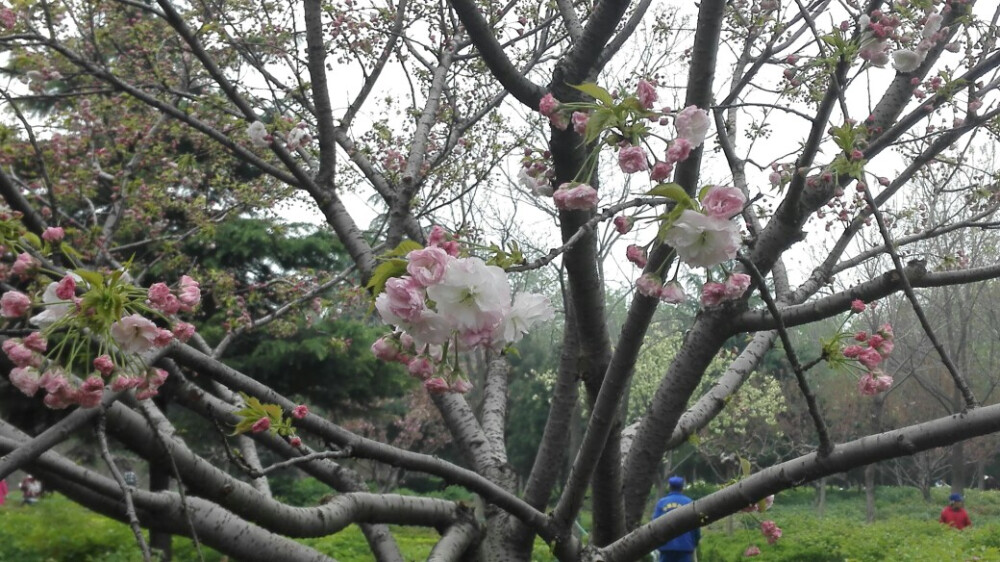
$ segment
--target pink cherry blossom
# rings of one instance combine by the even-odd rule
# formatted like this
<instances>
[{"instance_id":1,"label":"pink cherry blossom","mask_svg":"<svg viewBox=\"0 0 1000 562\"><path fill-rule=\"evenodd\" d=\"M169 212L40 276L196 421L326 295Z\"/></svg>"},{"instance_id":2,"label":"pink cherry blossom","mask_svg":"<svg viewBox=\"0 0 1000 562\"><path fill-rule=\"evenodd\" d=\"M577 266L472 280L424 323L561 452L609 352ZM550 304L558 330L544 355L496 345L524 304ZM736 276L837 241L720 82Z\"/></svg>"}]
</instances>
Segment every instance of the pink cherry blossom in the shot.
<instances>
[{"instance_id":1,"label":"pink cherry blossom","mask_svg":"<svg viewBox=\"0 0 1000 562\"><path fill-rule=\"evenodd\" d=\"M459 378L452 383L450 388L454 392L462 394L465 394L469 392L473 389L472 383L465 379Z\"/></svg>"},{"instance_id":2,"label":"pink cherry blossom","mask_svg":"<svg viewBox=\"0 0 1000 562\"><path fill-rule=\"evenodd\" d=\"M657 100L657 93L655 87L649 82L645 80L639 80L637 88L637 97L643 109L649 110Z\"/></svg>"},{"instance_id":3,"label":"pink cherry blossom","mask_svg":"<svg viewBox=\"0 0 1000 562\"><path fill-rule=\"evenodd\" d=\"M42 356L36 353L25 345L18 339L8 339L3 342L2 349L9 359L18 367L40 367L42 362Z\"/></svg>"},{"instance_id":4,"label":"pink cherry blossom","mask_svg":"<svg viewBox=\"0 0 1000 562\"><path fill-rule=\"evenodd\" d=\"M859 379L858 388L860 394L867 396L872 396L878 393L878 382L876 378L872 377L870 373L866 373Z\"/></svg>"},{"instance_id":5,"label":"pink cherry blossom","mask_svg":"<svg viewBox=\"0 0 1000 562\"><path fill-rule=\"evenodd\" d=\"M673 166L670 162L662 161L657 161L651 169L650 176L651 180L661 182L669 178L673 170Z\"/></svg>"},{"instance_id":6,"label":"pink cherry blossom","mask_svg":"<svg viewBox=\"0 0 1000 562\"><path fill-rule=\"evenodd\" d=\"M16 367L10 371L9 376L10 382L19 390L26 395L30 397L35 395L40 387L39 380L40 375L36 369L31 367Z\"/></svg>"},{"instance_id":7,"label":"pink cherry blossom","mask_svg":"<svg viewBox=\"0 0 1000 562\"><path fill-rule=\"evenodd\" d=\"M749 275L741 273L733 273L725 280L725 293L728 300L736 299L741 297L749 287L751 283L751 279Z\"/></svg>"},{"instance_id":8,"label":"pink cherry blossom","mask_svg":"<svg viewBox=\"0 0 1000 562\"><path fill-rule=\"evenodd\" d=\"M762 522L761 523L761 532L766 537L769 544L774 544L782 535L782 531L773 521L767 520Z\"/></svg>"},{"instance_id":9,"label":"pink cherry blossom","mask_svg":"<svg viewBox=\"0 0 1000 562\"><path fill-rule=\"evenodd\" d=\"M541 99L539 103L539 111L543 116L552 117L558 111L560 103L554 97L551 93L546 93Z\"/></svg>"},{"instance_id":10,"label":"pink cherry blossom","mask_svg":"<svg viewBox=\"0 0 1000 562\"><path fill-rule=\"evenodd\" d=\"M862 330L858 331L854 336L855 341L863 342L868 339L868 335L866 331Z\"/></svg>"},{"instance_id":11,"label":"pink cherry blossom","mask_svg":"<svg viewBox=\"0 0 1000 562\"><path fill-rule=\"evenodd\" d=\"M431 377L434 373L435 369L433 364L427 357L421 356L413 359L407 364L407 370L410 375L421 380L425 380Z\"/></svg>"},{"instance_id":12,"label":"pink cherry blossom","mask_svg":"<svg viewBox=\"0 0 1000 562\"><path fill-rule=\"evenodd\" d=\"M294 436L289 439L289 444L293 447L298 448L302 446L302 442L301 438L297 436Z\"/></svg>"},{"instance_id":13,"label":"pink cherry blossom","mask_svg":"<svg viewBox=\"0 0 1000 562\"><path fill-rule=\"evenodd\" d=\"M745 550L743 554L744 557L754 557L761 554L760 548L755 545L749 545Z\"/></svg>"},{"instance_id":14,"label":"pink cherry blossom","mask_svg":"<svg viewBox=\"0 0 1000 562\"><path fill-rule=\"evenodd\" d=\"M734 187L711 186L705 194L702 201L703 212L708 216L721 219L729 219L741 212L746 202L746 196L738 189Z\"/></svg>"},{"instance_id":15,"label":"pink cherry blossom","mask_svg":"<svg viewBox=\"0 0 1000 562\"><path fill-rule=\"evenodd\" d=\"M173 333L169 330L161 328L157 328L153 343L155 347L164 347L170 343L174 338Z\"/></svg>"},{"instance_id":16,"label":"pink cherry blossom","mask_svg":"<svg viewBox=\"0 0 1000 562\"><path fill-rule=\"evenodd\" d=\"M583 136L586 132L587 125L589 121L589 113L577 111L572 114L572 123L575 132Z\"/></svg>"},{"instance_id":17,"label":"pink cherry blossom","mask_svg":"<svg viewBox=\"0 0 1000 562\"><path fill-rule=\"evenodd\" d=\"M68 275L58 282L55 292L56 296L62 300L72 300L75 295L76 285L75 279L72 276Z\"/></svg>"},{"instance_id":18,"label":"pink cherry blossom","mask_svg":"<svg viewBox=\"0 0 1000 562\"><path fill-rule=\"evenodd\" d=\"M162 311L164 307L167 303L167 299L172 296L170 289L165 283L159 282L150 286L147 291L147 300L152 307Z\"/></svg>"},{"instance_id":19,"label":"pink cherry blossom","mask_svg":"<svg viewBox=\"0 0 1000 562\"><path fill-rule=\"evenodd\" d=\"M271 424L270 418L265 416L266 417L262 417L252 424L251 429L252 433L260 433L266 431L270 428Z\"/></svg>"},{"instance_id":20,"label":"pink cherry blossom","mask_svg":"<svg viewBox=\"0 0 1000 562\"><path fill-rule=\"evenodd\" d=\"M36 266L36 262L30 254L26 253L20 253L15 260L11 267L12 273L19 276L25 276Z\"/></svg>"},{"instance_id":21,"label":"pink cherry blossom","mask_svg":"<svg viewBox=\"0 0 1000 562\"><path fill-rule=\"evenodd\" d=\"M710 126L710 121L708 112L692 105L683 109L677 116L675 122L675 127L679 137L687 140L693 148L701 145L704 141Z\"/></svg>"},{"instance_id":22,"label":"pink cherry blossom","mask_svg":"<svg viewBox=\"0 0 1000 562\"><path fill-rule=\"evenodd\" d=\"M307 405L303 404L299 404L294 407L291 411L291 416L296 419L303 419L308 415L309 411Z\"/></svg>"},{"instance_id":23,"label":"pink cherry blossom","mask_svg":"<svg viewBox=\"0 0 1000 562\"><path fill-rule=\"evenodd\" d=\"M843 348L842 353L846 358L856 359L861 353L865 351L865 348L857 345L849 345Z\"/></svg>"},{"instance_id":24,"label":"pink cherry blossom","mask_svg":"<svg viewBox=\"0 0 1000 562\"><path fill-rule=\"evenodd\" d=\"M177 322L172 330L173 336L181 342L187 342L195 333L196 329L194 325L186 322Z\"/></svg>"},{"instance_id":25,"label":"pink cherry blossom","mask_svg":"<svg viewBox=\"0 0 1000 562\"><path fill-rule=\"evenodd\" d=\"M62 240L65 235L65 230L61 227L47 227L42 234L42 239L49 242L57 242Z\"/></svg>"},{"instance_id":26,"label":"pink cherry blossom","mask_svg":"<svg viewBox=\"0 0 1000 562\"><path fill-rule=\"evenodd\" d=\"M874 369L881 362L883 358L875 349L867 348L857 355L857 361L869 369Z\"/></svg>"},{"instance_id":27,"label":"pink cherry blossom","mask_svg":"<svg viewBox=\"0 0 1000 562\"><path fill-rule=\"evenodd\" d=\"M398 344L394 338L386 336L383 336L374 342L371 347L371 351L375 357L383 361L390 362L395 361L400 352Z\"/></svg>"},{"instance_id":28,"label":"pink cherry blossom","mask_svg":"<svg viewBox=\"0 0 1000 562\"><path fill-rule=\"evenodd\" d=\"M662 282L659 278L652 274L644 274L637 279L636 283L636 287L639 293L644 296L654 298L659 298L661 293L662 286Z\"/></svg>"},{"instance_id":29,"label":"pink cherry blossom","mask_svg":"<svg viewBox=\"0 0 1000 562\"><path fill-rule=\"evenodd\" d=\"M619 150L618 159L619 166L622 171L629 174L648 169L648 165L645 152L640 146L631 145L623 147Z\"/></svg>"},{"instance_id":30,"label":"pink cherry blossom","mask_svg":"<svg viewBox=\"0 0 1000 562\"><path fill-rule=\"evenodd\" d=\"M862 300L858 299L854 299L851 303L851 309L853 313L859 313L863 312L866 308L865 304Z\"/></svg>"},{"instance_id":31,"label":"pink cherry blossom","mask_svg":"<svg viewBox=\"0 0 1000 562\"><path fill-rule=\"evenodd\" d=\"M623 235L629 232L632 228L634 224L634 218L621 215L614 218L613 223L617 232Z\"/></svg>"},{"instance_id":32,"label":"pink cherry blossom","mask_svg":"<svg viewBox=\"0 0 1000 562\"><path fill-rule=\"evenodd\" d=\"M406 270L418 284L425 287L439 282L443 276L446 266L452 258L443 249L433 246L409 252L406 257L408 261Z\"/></svg>"},{"instance_id":33,"label":"pink cherry blossom","mask_svg":"<svg viewBox=\"0 0 1000 562\"><path fill-rule=\"evenodd\" d=\"M109 356L105 354L94 359L93 364L96 370L105 376L111 375L115 368L115 364Z\"/></svg>"},{"instance_id":34,"label":"pink cherry blossom","mask_svg":"<svg viewBox=\"0 0 1000 562\"><path fill-rule=\"evenodd\" d=\"M406 276L401 278L392 278L387 281L384 292L377 297L375 305L385 323L397 325L418 321L426 307L423 287L411 277Z\"/></svg>"},{"instance_id":35,"label":"pink cherry blossom","mask_svg":"<svg viewBox=\"0 0 1000 562\"><path fill-rule=\"evenodd\" d=\"M70 386L64 373L58 370L47 370L40 376L39 381L40 386L50 393L56 393L60 391L60 389Z\"/></svg>"},{"instance_id":36,"label":"pink cherry blossom","mask_svg":"<svg viewBox=\"0 0 1000 562\"><path fill-rule=\"evenodd\" d=\"M573 186L569 183L563 183L553 195L554 202L557 208L564 211L581 210L589 210L595 208L597 205L599 197L597 192L594 188L587 184L580 184Z\"/></svg>"},{"instance_id":37,"label":"pink cherry blossom","mask_svg":"<svg viewBox=\"0 0 1000 562\"><path fill-rule=\"evenodd\" d=\"M153 346L158 332L156 325L151 321L138 314L131 314L112 324L110 330L112 336L124 352L140 353L149 349Z\"/></svg>"},{"instance_id":38,"label":"pink cherry blossom","mask_svg":"<svg viewBox=\"0 0 1000 562\"><path fill-rule=\"evenodd\" d=\"M877 333L872 335L868 340L868 346L874 349L878 349L886 339Z\"/></svg>"},{"instance_id":39,"label":"pink cherry blossom","mask_svg":"<svg viewBox=\"0 0 1000 562\"><path fill-rule=\"evenodd\" d=\"M725 284L716 282L706 282L703 287L701 297L700 299L703 306L708 307L716 306L730 299L727 295L726 286Z\"/></svg>"},{"instance_id":40,"label":"pink cherry blossom","mask_svg":"<svg viewBox=\"0 0 1000 562\"><path fill-rule=\"evenodd\" d=\"M189 310L197 306L201 300L200 284L190 277L186 275L182 275L180 282L180 292L178 298L182 304L182 310Z\"/></svg>"},{"instance_id":41,"label":"pink cherry blossom","mask_svg":"<svg viewBox=\"0 0 1000 562\"><path fill-rule=\"evenodd\" d=\"M26 295L18 291L7 291L0 298L0 315L6 318L17 318L25 315L31 309L31 299Z\"/></svg>"},{"instance_id":42,"label":"pink cherry blossom","mask_svg":"<svg viewBox=\"0 0 1000 562\"><path fill-rule=\"evenodd\" d=\"M738 225L733 221L714 218L691 210L685 210L664 234L664 241L672 246L681 260L692 267L711 267L735 257L741 241Z\"/></svg>"},{"instance_id":43,"label":"pink cherry blossom","mask_svg":"<svg viewBox=\"0 0 1000 562\"><path fill-rule=\"evenodd\" d=\"M643 268L647 263L647 258L645 249L633 244L626 247L626 259L638 267Z\"/></svg>"},{"instance_id":44,"label":"pink cherry blossom","mask_svg":"<svg viewBox=\"0 0 1000 562\"><path fill-rule=\"evenodd\" d=\"M442 377L434 377L424 381L423 385L428 392L438 394L448 392L450 388L449 384Z\"/></svg>"},{"instance_id":45,"label":"pink cherry blossom","mask_svg":"<svg viewBox=\"0 0 1000 562\"><path fill-rule=\"evenodd\" d=\"M678 138L673 141L666 152L667 163L672 165L672 164L686 160L689 156L694 146L691 142L684 138Z\"/></svg>"},{"instance_id":46,"label":"pink cherry blossom","mask_svg":"<svg viewBox=\"0 0 1000 562\"><path fill-rule=\"evenodd\" d=\"M661 289L658 295L661 301L671 304L677 304L685 301L687 297L683 289L676 281L665 284Z\"/></svg>"},{"instance_id":47,"label":"pink cherry blossom","mask_svg":"<svg viewBox=\"0 0 1000 562\"><path fill-rule=\"evenodd\" d=\"M23 344L30 349L43 354L47 348L47 340L42 336L40 332L33 332L23 339Z\"/></svg>"}]
</instances>

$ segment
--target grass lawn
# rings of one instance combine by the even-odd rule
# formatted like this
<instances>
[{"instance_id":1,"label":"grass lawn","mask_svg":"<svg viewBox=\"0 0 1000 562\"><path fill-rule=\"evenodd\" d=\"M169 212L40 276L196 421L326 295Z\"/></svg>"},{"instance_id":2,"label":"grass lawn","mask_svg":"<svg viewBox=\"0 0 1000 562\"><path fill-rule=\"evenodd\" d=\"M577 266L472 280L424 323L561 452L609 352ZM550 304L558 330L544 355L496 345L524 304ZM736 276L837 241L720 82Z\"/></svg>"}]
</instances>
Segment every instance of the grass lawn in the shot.
<instances>
[{"instance_id":1,"label":"grass lawn","mask_svg":"<svg viewBox=\"0 0 1000 562\"><path fill-rule=\"evenodd\" d=\"M961 533L937 524L938 513L947 502L947 489L933 490L934 502L925 503L916 489L883 487L877 490L877 521L871 525L864 524L864 497L862 492L830 490L824 518L817 517L811 487L780 493L772 509L763 514L741 514L728 521L720 521L704 527L699 562L742 561L742 553L750 543L759 546L762 552L755 560L799 562L1000 560L1000 492L968 491L966 503L975 526ZM90 512L57 495L48 495L34 507L21 507L19 493L9 494L7 505L0 508L0 561L35 562L130 562L142 559L127 526ZM342 562L366 562L372 560L359 528L351 526L336 535L302 541ZM409 527L392 527L405 560L425 560L438 537L433 530ZM775 545L768 545L759 531L759 521L772 519L785 533ZM175 559L179 561L199 560L191 540L174 538ZM535 561L551 560L544 543L536 543ZM205 561L218 562L223 558L211 549L202 548Z\"/></svg>"}]
</instances>

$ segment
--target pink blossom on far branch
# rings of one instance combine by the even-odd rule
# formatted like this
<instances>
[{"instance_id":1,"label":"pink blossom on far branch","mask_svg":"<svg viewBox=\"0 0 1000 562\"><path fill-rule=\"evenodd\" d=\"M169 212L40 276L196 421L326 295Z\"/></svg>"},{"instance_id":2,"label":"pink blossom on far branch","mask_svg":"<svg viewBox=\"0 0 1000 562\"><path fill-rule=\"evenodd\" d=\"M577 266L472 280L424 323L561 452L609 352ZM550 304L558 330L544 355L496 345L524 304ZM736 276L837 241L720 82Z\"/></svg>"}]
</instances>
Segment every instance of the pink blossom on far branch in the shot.
<instances>
[{"instance_id":1,"label":"pink blossom on far branch","mask_svg":"<svg viewBox=\"0 0 1000 562\"><path fill-rule=\"evenodd\" d=\"M637 87L637 97L643 109L650 110L655 102L657 101L657 93L654 85L646 80L639 80Z\"/></svg>"},{"instance_id":2,"label":"pink blossom on far branch","mask_svg":"<svg viewBox=\"0 0 1000 562\"><path fill-rule=\"evenodd\" d=\"M49 242L57 242L63 240L65 233L64 229L61 227L47 227L42 234L42 239Z\"/></svg>"},{"instance_id":3,"label":"pink blossom on far branch","mask_svg":"<svg viewBox=\"0 0 1000 562\"><path fill-rule=\"evenodd\" d=\"M633 244L626 247L626 259L641 269L647 265L647 258L645 249Z\"/></svg>"},{"instance_id":4,"label":"pink blossom on far branch","mask_svg":"<svg viewBox=\"0 0 1000 562\"><path fill-rule=\"evenodd\" d=\"M629 232L632 228L634 224L634 218L621 215L614 218L613 223L617 232L623 235Z\"/></svg>"},{"instance_id":5,"label":"pink blossom on far branch","mask_svg":"<svg viewBox=\"0 0 1000 562\"><path fill-rule=\"evenodd\" d=\"M307 405L303 404L299 404L292 409L291 412L292 417L296 419L302 419L307 416L309 411Z\"/></svg>"}]
</instances>

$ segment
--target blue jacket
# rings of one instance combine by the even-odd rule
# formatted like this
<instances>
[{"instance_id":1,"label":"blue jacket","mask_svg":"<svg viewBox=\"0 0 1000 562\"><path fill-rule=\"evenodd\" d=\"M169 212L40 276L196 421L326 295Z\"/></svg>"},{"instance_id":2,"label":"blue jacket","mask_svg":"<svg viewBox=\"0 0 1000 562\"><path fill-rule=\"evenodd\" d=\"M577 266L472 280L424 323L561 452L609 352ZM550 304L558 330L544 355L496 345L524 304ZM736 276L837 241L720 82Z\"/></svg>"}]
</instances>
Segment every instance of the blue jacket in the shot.
<instances>
[{"instance_id":1,"label":"blue jacket","mask_svg":"<svg viewBox=\"0 0 1000 562\"><path fill-rule=\"evenodd\" d=\"M679 536L660 546L658 550L663 551L671 551L692 552L696 549L701 537L700 529L696 528ZM690 498L679 492L672 492L659 500L656 505L653 516L654 519L674 509L692 503Z\"/></svg>"}]
</instances>

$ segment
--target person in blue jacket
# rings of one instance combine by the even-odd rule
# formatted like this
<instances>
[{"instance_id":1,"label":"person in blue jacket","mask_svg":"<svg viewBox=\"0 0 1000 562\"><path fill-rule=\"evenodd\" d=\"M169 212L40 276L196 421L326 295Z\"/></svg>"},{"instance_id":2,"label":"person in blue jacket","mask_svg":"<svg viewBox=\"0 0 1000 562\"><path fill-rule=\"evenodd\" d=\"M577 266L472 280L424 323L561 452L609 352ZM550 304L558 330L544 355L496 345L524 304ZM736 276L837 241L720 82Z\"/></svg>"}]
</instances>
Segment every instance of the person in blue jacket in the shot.
<instances>
[{"instance_id":1,"label":"person in blue jacket","mask_svg":"<svg viewBox=\"0 0 1000 562\"><path fill-rule=\"evenodd\" d=\"M697 528L676 537L659 547L659 562L695 562L694 554L701 537L701 530ZM668 479L669 494L658 501L653 514L654 519L676 508L692 503L691 499L682 493L685 483L684 478L677 476L673 476Z\"/></svg>"}]
</instances>

